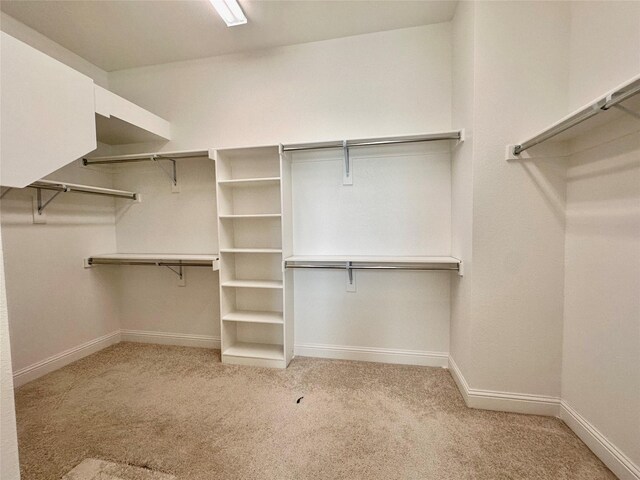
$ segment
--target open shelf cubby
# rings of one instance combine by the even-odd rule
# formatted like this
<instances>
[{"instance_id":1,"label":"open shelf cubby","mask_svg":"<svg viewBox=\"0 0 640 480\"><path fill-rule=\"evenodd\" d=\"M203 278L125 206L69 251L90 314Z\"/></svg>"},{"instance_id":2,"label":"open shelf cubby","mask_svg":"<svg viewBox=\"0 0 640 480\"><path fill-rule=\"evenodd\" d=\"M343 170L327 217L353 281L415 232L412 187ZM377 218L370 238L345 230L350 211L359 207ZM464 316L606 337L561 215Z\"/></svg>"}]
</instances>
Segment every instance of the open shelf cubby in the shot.
<instances>
[{"instance_id":1,"label":"open shelf cubby","mask_svg":"<svg viewBox=\"0 0 640 480\"><path fill-rule=\"evenodd\" d=\"M215 150L213 154L216 164L220 258L220 270L221 346L223 363L285 368L293 355L292 341L286 342L286 331L290 328L284 306L282 197L280 156L278 146L267 147Z\"/></svg>"}]
</instances>

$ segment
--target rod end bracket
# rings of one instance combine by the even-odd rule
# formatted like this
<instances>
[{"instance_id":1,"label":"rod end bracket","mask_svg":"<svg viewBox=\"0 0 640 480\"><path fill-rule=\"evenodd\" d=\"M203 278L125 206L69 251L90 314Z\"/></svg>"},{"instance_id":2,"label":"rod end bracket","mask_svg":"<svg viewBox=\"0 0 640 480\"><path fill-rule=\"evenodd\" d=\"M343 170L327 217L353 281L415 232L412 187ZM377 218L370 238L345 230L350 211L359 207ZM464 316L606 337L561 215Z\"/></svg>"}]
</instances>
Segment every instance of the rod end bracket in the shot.
<instances>
[{"instance_id":1,"label":"rod end bracket","mask_svg":"<svg viewBox=\"0 0 640 480\"><path fill-rule=\"evenodd\" d=\"M518 149L521 145L507 145L506 147L505 160L508 161L517 160L521 158L521 154L518 152L517 154Z\"/></svg>"}]
</instances>

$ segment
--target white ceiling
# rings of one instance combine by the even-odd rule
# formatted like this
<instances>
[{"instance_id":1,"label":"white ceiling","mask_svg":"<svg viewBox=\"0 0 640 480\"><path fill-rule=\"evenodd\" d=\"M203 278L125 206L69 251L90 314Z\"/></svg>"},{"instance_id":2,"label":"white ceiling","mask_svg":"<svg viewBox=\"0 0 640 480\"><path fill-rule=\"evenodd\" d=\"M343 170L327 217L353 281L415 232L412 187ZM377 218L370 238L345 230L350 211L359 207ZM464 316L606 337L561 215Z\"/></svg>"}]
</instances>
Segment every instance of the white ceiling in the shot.
<instances>
[{"instance_id":1,"label":"white ceiling","mask_svg":"<svg viewBox=\"0 0 640 480\"><path fill-rule=\"evenodd\" d=\"M249 21L247 25L228 28L207 0L186 0L168 1L146 0L113 1L109 0L62 1L54 0L43 1L1 0L0 7L2 11L46 36L106 71L150 65L308 42L448 21L453 17L457 1L410 1L398 0L376 1L276 1L239 0Z\"/></svg>"}]
</instances>

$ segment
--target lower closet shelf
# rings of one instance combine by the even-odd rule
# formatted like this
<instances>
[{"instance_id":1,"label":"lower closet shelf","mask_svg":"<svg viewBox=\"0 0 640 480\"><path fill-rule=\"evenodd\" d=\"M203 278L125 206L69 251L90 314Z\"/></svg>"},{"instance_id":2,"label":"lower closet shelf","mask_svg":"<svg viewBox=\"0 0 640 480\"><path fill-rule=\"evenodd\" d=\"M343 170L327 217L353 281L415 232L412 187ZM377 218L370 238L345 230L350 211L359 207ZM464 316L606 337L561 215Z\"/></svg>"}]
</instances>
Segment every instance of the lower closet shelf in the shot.
<instances>
[{"instance_id":1,"label":"lower closet shelf","mask_svg":"<svg viewBox=\"0 0 640 480\"><path fill-rule=\"evenodd\" d=\"M230 280L222 283L221 287L246 288L276 289L282 289L283 285L282 281L268 280Z\"/></svg>"},{"instance_id":2,"label":"lower closet shelf","mask_svg":"<svg viewBox=\"0 0 640 480\"><path fill-rule=\"evenodd\" d=\"M219 269L219 254L151 254L129 253L105 254L91 256L85 259L85 267L91 267L95 265L144 265L174 267L209 267L215 270Z\"/></svg>"},{"instance_id":3,"label":"lower closet shelf","mask_svg":"<svg viewBox=\"0 0 640 480\"><path fill-rule=\"evenodd\" d=\"M282 325L284 322L282 312L252 311L236 310L225 314L222 318L223 321L243 322L253 323L272 324L278 324Z\"/></svg>"},{"instance_id":4,"label":"lower closet shelf","mask_svg":"<svg viewBox=\"0 0 640 480\"><path fill-rule=\"evenodd\" d=\"M249 358L253 358L269 360L284 360L284 350L282 345L272 344L253 343L243 342L238 342L223 351L223 355L227 356Z\"/></svg>"}]
</instances>

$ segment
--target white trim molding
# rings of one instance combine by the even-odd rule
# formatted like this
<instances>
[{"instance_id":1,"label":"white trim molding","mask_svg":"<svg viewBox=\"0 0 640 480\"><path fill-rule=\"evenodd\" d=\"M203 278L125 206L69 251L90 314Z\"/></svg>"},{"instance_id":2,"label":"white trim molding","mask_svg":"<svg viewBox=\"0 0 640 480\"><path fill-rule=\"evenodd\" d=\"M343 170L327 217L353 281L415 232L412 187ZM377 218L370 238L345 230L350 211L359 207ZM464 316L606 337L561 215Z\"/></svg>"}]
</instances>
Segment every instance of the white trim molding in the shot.
<instances>
[{"instance_id":1,"label":"white trim molding","mask_svg":"<svg viewBox=\"0 0 640 480\"><path fill-rule=\"evenodd\" d=\"M415 365L437 367L448 367L448 353L444 352L436 352L409 350L351 346L316 344L296 344L294 347L294 352L296 356L301 356L336 359L375 362L397 364Z\"/></svg>"},{"instance_id":2,"label":"white trim molding","mask_svg":"<svg viewBox=\"0 0 640 480\"><path fill-rule=\"evenodd\" d=\"M14 385L16 388L51 372L112 345L121 342L120 329L74 347L18 370L13 373Z\"/></svg>"},{"instance_id":3,"label":"white trim molding","mask_svg":"<svg viewBox=\"0 0 640 480\"><path fill-rule=\"evenodd\" d=\"M220 338L206 335L189 334L149 331L132 330L120 329L121 341L170 345L220 349Z\"/></svg>"},{"instance_id":4,"label":"white trim molding","mask_svg":"<svg viewBox=\"0 0 640 480\"><path fill-rule=\"evenodd\" d=\"M640 480L640 467L636 464L622 452L612 443L593 425L569 405L566 401L561 400L560 417L569 427L602 461L611 470L622 480Z\"/></svg>"},{"instance_id":5,"label":"white trim molding","mask_svg":"<svg viewBox=\"0 0 640 480\"><path fill-rule=\"evenodd\" d=\"M559 416L561 399L557 397L538 395L495 391L471 388L468 384L454 360L450 355L448 360L450 372L462 395L467 406L471 408L529 414L552 416Z\"/></svg>"}]
</instances>

